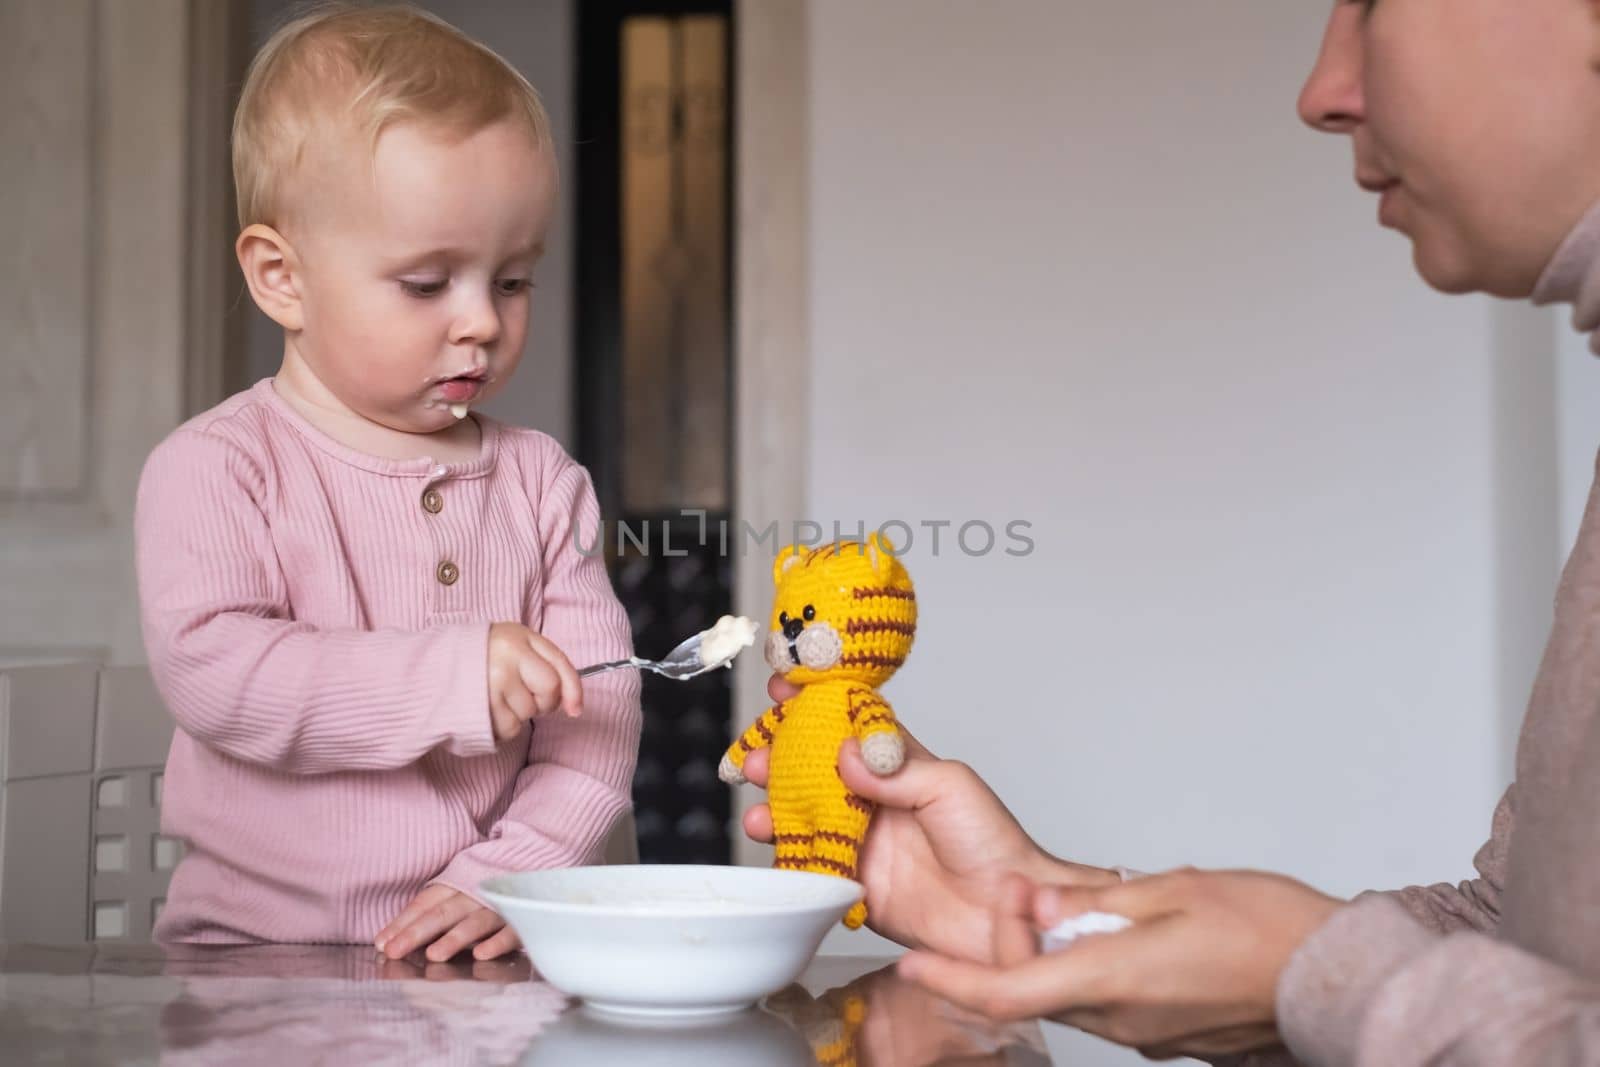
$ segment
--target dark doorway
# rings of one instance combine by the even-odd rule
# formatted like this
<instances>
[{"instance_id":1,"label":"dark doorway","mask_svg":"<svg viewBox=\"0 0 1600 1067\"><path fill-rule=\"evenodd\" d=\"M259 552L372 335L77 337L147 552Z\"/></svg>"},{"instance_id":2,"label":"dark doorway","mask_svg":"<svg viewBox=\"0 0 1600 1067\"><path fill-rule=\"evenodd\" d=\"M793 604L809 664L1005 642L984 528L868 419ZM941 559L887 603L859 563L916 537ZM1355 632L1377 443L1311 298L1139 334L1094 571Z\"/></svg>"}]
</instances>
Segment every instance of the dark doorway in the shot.
<instances>
[{"instance_id":1,"label":"dark doorway","mask_svg":"<svg viewBox=\"0 0 1600 1067\"><path fill-rule=\"evenodd\" d=\"M647 0L584 0L577 8L576 314L578 457L593 474L606 524L605 554L641 655L659 655L731 609L733 568L719 545L732 506L731 212L732 3ZM726 864L730 858L730 794L715 771L728 737L731 671L687 683L644 677L644 731L634 792L642 861Z\"/></svg>"}]
</instances>

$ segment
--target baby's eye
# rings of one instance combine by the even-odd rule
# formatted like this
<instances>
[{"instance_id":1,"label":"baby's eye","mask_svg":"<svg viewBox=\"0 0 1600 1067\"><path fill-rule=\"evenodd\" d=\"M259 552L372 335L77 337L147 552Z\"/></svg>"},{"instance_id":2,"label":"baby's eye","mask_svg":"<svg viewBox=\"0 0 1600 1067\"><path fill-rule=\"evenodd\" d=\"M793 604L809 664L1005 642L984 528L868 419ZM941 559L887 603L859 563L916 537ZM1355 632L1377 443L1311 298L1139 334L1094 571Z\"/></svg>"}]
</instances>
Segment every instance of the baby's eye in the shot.
<instances>
[{"instance_id":1,"label":"baby's eye","mask_svg":"<svg viewBox=\"0 0 1600 1067\"><path fill-rule=\"evenodd\" d=\"M448 281L444 279L434 280L407 280L401 279L400 284L405 292L410 295L423 298L435 296L444 291Z\"/></svg>"},{"instance_id":2,"label":"baby's eye","mask_svg":"<svg viewBox=\"0 0 1600 1067\"><path fill-rule=\"evenodd\" d=\"M530 278L509 278L499 280L494 284L502 296L514 296L534 286Z\"/></svg>"}]
</instances>

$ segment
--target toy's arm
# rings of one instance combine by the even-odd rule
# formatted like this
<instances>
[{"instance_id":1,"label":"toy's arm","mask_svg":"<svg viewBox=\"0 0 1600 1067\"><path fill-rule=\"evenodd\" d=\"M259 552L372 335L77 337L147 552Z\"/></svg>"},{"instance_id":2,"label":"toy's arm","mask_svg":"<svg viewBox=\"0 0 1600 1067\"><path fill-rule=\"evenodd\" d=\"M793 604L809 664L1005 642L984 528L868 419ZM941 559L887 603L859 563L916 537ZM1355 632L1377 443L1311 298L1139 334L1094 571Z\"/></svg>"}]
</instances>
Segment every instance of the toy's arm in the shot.
<instances>
[{"instance_id":1,"label":"toy's arm","mask_svg":"<svg viewBox=\"0 0 1600 1067\"><path fill-rule=\"evenodd\" d=\"M785 717L784 705L780 703L767 709L726 752L719 767L719 776L723 781L734 785L743 784L745 778L742 770L746 757L755 750L770 746Z\"/></svg>"},{"instance_id":2,"label":"toy's arm","mask_svg":"<svg viewBox=\"0 0 1600 1067\"><path fill-rule=\"evenodd\" d=\"M849 708L848 715L855 737L863 743L874 734L898 734L898 725L893 709L875 690L858 686L849 691Z\"/></svg>"},{"instance_id":3,"label":"toy's arm","mask_svg":"<svg viewBox=\"0 0 1600 1067\"><path fill-rule=\"evenodd\" d=\"M849 705L848 716L853 733L860 744L863 761L876 773L882 775L893 774L904 761L904 743L892 708L873 688L851 688L848 695Z\"/></svg>"}]
</instances>

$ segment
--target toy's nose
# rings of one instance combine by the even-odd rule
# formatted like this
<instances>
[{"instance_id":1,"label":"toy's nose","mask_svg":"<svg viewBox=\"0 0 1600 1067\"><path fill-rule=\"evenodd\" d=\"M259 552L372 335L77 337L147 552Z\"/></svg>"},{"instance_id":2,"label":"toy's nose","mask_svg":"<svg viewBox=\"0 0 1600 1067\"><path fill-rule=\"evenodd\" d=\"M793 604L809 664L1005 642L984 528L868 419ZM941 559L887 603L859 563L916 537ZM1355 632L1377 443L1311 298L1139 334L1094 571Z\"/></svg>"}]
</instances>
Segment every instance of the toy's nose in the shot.
<instances>
[{"instance_id":1,"label":"toy's nose","mask_svg":"<svg viewBox=\"0 0 1600 1067\"><path fill-rule=\"evenodd\" d=\"M804 629L804 621L798 618L792 618L783 624L783 632L786 639L790 641L794 641L800 636Z\"/></svg>"}]
</instances>

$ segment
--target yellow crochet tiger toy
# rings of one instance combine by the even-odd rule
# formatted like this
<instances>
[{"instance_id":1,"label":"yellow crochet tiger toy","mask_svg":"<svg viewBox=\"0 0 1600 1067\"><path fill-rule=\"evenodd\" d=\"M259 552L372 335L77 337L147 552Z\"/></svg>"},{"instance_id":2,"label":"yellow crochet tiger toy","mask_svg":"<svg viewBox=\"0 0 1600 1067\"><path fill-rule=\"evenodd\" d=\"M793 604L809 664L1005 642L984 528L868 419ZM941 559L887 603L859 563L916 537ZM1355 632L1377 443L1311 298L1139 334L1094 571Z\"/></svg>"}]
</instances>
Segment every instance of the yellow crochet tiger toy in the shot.
<instances>
[{"instance_id":1,"label":"yellow crochet tiger toy","mask_svg":"<svg viewBox=\"0 0 1600 1067\"><path fill-rule=\"evenodd\" d=\"M804 689L793 699L769 708L724 755L718 774L729 784L742 784L744 759L757 748L771 746L768 797L775 829L776 867L856 877L857 859L872 813L872 804L847 790L836 773L837 753L845 738L857 737L865 764L878 775L894 773L904 760L904 744L893 711L876 691L907 658L915 633L917 606L911 578L885 539L875 533L865 541L842 541L814 548L798 545L786 547L774 561L775 598L765 652L769 667ZM866 905L860 901L845 915L844 924L854 930L866 921Z\"/></svg>"},{"instance_id":2,"label":"yellow crochet tiger toy","mask_svg":"<svg viewBox=\"0 0 1600 1067\"><path fill-rule=\"evenodd\" d=\"M858 1041L869 1010L868 1001L856 989L881 977L881 970L843 987L813 997L802 985L793 985L767 998L763 1005L765 1010L783 1019L805 1039L817 1064L832 1067L858 1067Z\"/></svg>"}]
</instances>

